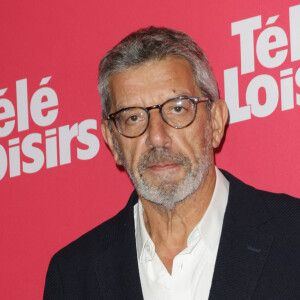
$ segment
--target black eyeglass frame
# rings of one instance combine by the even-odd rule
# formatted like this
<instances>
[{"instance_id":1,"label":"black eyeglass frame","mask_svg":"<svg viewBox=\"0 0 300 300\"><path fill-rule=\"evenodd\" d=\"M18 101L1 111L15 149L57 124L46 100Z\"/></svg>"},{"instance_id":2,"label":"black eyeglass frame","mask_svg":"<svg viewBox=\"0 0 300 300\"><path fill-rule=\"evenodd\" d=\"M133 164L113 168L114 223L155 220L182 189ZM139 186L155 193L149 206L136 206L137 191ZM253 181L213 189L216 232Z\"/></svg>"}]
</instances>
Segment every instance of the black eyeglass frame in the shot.
<instances>
[{"instance_id":1,"label":"black eyeglass frame","mask_svg":"<svg viewBox=\"0 0 300 300\"><path fill-rule=\"evenodd\" d=\"M197 104L201 102L205 102L209 100L209 98L207 97L197 97L179 96L181 97L176 97L168 100L161 104L151 106L147 107L143 107L135 106L123 108L115 112L108 115L107 120L110 121L112 120L116 128L120 134L126 137L131 138L135 138L141 136L147 129L149 125L150 119L150 110L159 108L159 112L163 121L171 127L176 129L180 129L188 127L195 119L197 112ZM162 109L164 105L171 101L178 100L190 100L194 103L195 109L194 115L192 119L187 125L183 126L174 126L170 125L164 117L162 113ZM146 126L144 130L139 134L135 136L129 136L123 133L118 127L116 121L116 116L121 112L128 109L132 109L133 108L138 108L143 110L147 113L148 119L147 125Z\"/></svg>"}]
</instances>

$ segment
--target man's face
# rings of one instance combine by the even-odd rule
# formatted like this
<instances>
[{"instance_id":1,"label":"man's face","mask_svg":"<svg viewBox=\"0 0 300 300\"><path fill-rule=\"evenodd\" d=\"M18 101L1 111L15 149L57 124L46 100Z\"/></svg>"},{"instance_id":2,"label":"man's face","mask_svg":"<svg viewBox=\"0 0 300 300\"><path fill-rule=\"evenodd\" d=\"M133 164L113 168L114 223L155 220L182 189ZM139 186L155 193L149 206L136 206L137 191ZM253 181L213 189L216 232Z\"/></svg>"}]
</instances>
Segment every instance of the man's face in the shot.
<instances>
[{"instance_id":1,"label":"man's face","mask_svg":"<svg viewBox=\"0 0 300 300\"><path fill-rule=\"evenodd\" d=\"M212 135L211 120L207 111L205 103L198 103L197 114L193 123L184 129L176 129L171 127L163 121L157 109L151 110L149 126L144 134L135 138L127 138L118 133L114 125L112 134L107 128L107 123L105 123L106 130L102 130L114 156L116 163L124 166L131 178L137 190L139 196L162 205L168 210L173 209L178 202L183 200L195 192L200 186L203 180L213 166ZM152 61L132 68L126 71L112 75L109 84L112 103L111 113L123 108L133 106L141 106L146 107L163 103L167 100L179 96L185 96L198 97L202 96L195 83L192 71L188 62L181 58L175 57L169 57L160 61Z\"/></svg>"}]
</instances>

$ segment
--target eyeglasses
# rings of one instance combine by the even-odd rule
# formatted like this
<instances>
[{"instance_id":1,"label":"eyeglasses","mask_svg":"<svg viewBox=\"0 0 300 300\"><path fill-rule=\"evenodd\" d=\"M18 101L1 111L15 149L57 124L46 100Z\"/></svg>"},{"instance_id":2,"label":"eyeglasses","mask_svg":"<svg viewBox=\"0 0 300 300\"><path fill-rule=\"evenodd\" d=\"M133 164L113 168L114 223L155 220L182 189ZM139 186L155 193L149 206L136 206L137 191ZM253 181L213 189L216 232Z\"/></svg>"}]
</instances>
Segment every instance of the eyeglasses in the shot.
<instances>
[{"instance_id":1,"label":"eyeglasses","mask_svg":"<svg viewBox=\"0 0 300 300\"><path fill-rule=\"evenodd\" d=\"M192 97L183 96L170 99L161 104L147 107L129 107L121 109L116 112L108 115L107 120L113 121L119 133L126 137L131 138L137 137L143 134L146 130L148 126L150 118L150 110L155 109L159 109L159 112L164 122L170 126L177 129L184 128L190 125L194 121L197 111L197 104L200 102L204 102L209 99L206 97Z\"/></svg>"}]
</instances>

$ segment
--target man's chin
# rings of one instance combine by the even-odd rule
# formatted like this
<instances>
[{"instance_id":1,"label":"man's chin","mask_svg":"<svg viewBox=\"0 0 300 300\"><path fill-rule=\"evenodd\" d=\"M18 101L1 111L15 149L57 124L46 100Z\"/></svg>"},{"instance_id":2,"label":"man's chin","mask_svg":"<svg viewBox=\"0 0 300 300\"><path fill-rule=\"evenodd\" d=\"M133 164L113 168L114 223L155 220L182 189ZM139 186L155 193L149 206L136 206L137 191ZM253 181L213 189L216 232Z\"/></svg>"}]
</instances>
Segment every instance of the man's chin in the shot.
<instances>
[{"instance_id":1,"label":"man's chin","mask_svg":"<svg viewBox=\"0 0 300 300\"><path fill-rule=\"evenodd\" d=\"M147 186L150 189L157 190L161 192L166 194L169 193L173 193L176 189L177 191L178 187L182 185L184 181L184 179L176 180L172 180L172 178L164 176L157 176L156 178L152 178L149 180L145 178L145 179L142 184L143 186Z\"/></svg>"},{"instance_id":2,"label":"man's chin","mask_svg":"<svg viewBox=\"0 0 300 300\"><path fill-rule=\"evenodd\" d=\"M177 185L183 183L183 182L187 175L185 171L181 169L176 168L172 169L168 169L157 171L148 170L141 175L140 177L144 182L150 186L158 187L166 185Z\"/></svg>"}]
</instances>

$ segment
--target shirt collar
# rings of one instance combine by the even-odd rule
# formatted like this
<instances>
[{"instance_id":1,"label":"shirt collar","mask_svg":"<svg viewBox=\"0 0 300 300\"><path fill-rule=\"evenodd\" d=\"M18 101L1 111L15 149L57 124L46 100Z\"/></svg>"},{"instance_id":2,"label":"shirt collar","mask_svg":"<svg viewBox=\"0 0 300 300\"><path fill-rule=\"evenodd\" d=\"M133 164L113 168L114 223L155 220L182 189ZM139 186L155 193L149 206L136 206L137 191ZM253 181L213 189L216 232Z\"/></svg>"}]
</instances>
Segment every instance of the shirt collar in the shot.
<instances>
[{"instance_id":1,"label":"shirt collar","mask_svg":"<svg viewBox=\"0 0 300 300\"><path fill-rule=\"evenodd\" d=\"M229 182L219 170L216 166L215 168L216 172L216 182L213 194L209 205L203 217L195 227L188 237L186 252L191 252L192 250L202 237L204 242L211 251L214 251L219 244L225 211L227 205L229 190ZM152 260L155 254L155 246L148 233L145 226L143 216L143 207L141 202L139 199L138 202L134 207L135 230L136 236L137 255L141 263L144 259L145 261Z\"/></svg>"},{"instance_id":2,"label":"shirt collar","mask_svg":"<svg viewBox=\"0 0 300 300\"><path fill-rule=\"evenodd\" d=\"M143 210L144 210L141 202L139 198L137 205L134 206L134 215L135 223L136 231L135 229L136 235L136 236L137 255L141 263L143 259L143 257L146 261L148 260L152 260L155 254L155 246L149 235L148 231L146 229L143 216Z\"/></svg>"}]
</instances>

